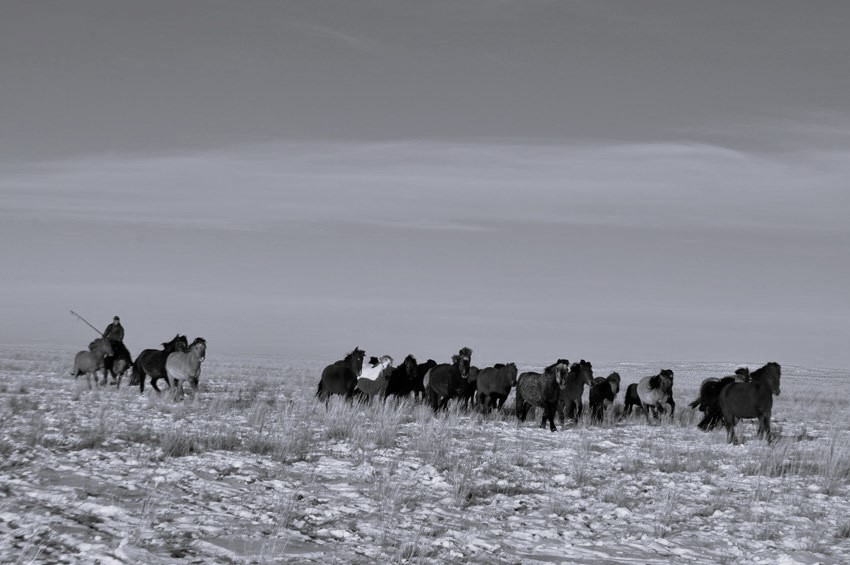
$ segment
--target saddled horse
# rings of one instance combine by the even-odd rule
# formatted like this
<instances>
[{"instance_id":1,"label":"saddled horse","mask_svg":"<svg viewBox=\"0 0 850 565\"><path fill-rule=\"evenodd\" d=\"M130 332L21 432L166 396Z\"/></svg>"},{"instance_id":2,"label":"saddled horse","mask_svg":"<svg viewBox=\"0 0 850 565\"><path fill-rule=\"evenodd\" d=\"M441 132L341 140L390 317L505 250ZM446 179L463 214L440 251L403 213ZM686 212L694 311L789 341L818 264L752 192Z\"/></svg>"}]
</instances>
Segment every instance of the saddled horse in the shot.
<instances>
[{"instance_id":1,"label":"saddled horse","mask_svg":"<svg viewBox=\"0 0 850 565\"><path fill-rule=\"evenodd\" d=\"M93 375L95 384L98 382L97 370L104 369L104 381L106 380L105 361L106 357L113 354L113 350L108 339L104 338L98 338L89 344L88 350L78 352L75 357L73 368L70 374L75 377L75 381L80 375L86 375L86 380L89 388L91 388L91 380L90 375Z\"/></svg>"},{"instance_id":2,"label":"saddled horse","mask_svg":"<svg viewBox=\"0 0 850 565\"><path fill-rule=\"evenodd\" d=\"M355 391L360 393L365 398L370 399L376 396L383 397L388 384L388 376L392 372L393 368L392 364L393 360L391 356L384 355L379 358L375 357L371 357L368 364L363 366L361 375L357 380Z\"/></svg>"},{"instance_id":3,"label":"saddled horse","mask_svg":"<svg viewBox=\"0 0 850 565\"><path fill-rule=\"evenodd\" d=\"M545 368L543 374L535 372L525 372L520 375L517 381L516 392L516 408L518 420L525 422L530 406L537 406L543 408L543 416L540 427L544 427L548 419L551 432L557 431L553 420L557 409L560 393L567 385L567 376L570 370L569 363L566 359L560 359L551 365Z\"/></svg>"},{"instance_id":4,"label":"saddled horse","mask_svg":"<svg viewBox=\"0 0 850 565\"><path fill-rule=\"evenodd\" d=\"M770 443L770 424L773 400L773 395L780 395L780 386L781 368L779 364L774 362L770 362L750 374L750 382L730 383L719 392L718 400L727 432L727 443L738 443L735 431L735 426L740 419L748 419L755 418L759 421L757 436L760 440L764 436Z\"/></svg>"},{"instance_id":5,"label":"saddled horse","mask_svg":"<svg viewBox=\"0 0 850 565\"><path fill-rule=\"evenodd\" d=\"M104 369L105 371L104 378L101 384L106 384L107 375L111 375L113 381L116 381L119 388L124 375L132 366L132 356L123 341L110 339L110 344L114 353L105 358L104 363Z\"/></svg>"},{"instance_id":6,"label":"saddled horse","mask_svg":"<svg viewBox=\"0 0 850 565\"><path fill-rule=\"evenodd\" d=\"M593 384L593 379L592 364L582 359L579 362L572 365L568 374L566 387L562 389L559 396L558 409L559 419L562 425L567 417L572 418L576 423L582 412L582 397L585 385L589 386Z\"/></svg>"},{"instance_id":7,"label":"saddled horse","mask_svg":"<svg viewBox=\"0 0 850 565\"><path fill-rule=\"evenodd\" d=\"M501 409L510 393L511 389L516 386L518 371L514 362L506 364L499 364L482 369L478 375L476 383L477 403L483 411L487 412L494 408Z\"/></svg>"},{"instance_id":8,"label":"saddled horse","mask_svg":"<svg viewBox=\"0 0 850 565\"><path fill-rule=\"evenodd\" d=\"M452 356L452 364L439 364L430 369L424 378L426 391L431 407L435 412L446 407L449 400L460 396L464 391L471 365L472 350L467 347L462 347L457 354Z\"/></svg>"},{"instance_id":9,"label":"saddled horse","mask_svg":"<svg viewBox=\"0 0 850 565\"><path fill-rule=\"evenodd\" d=\"M746 382L750 380L749 368L742 367L737 369L733 375L726 376L722 378L707 378L701 383L699 397L689 404L689 408L696 408L704 413L702 420L698 424L698 428L704 431L711 431L722 422L722 412L719 405L719 395L721 390L727 385L736 382Z\"/></svg>"},{"instance_id":10,"label":"saddled horse","mask_svg":"<svg viewBox=\"0 0 850 565\"><path fill-rule=\"evenodd\" d=\"M425 400L426 396L426 392L424 384L424 376L433 368L437 366L436 360L429 359L425 362L417 365L416 373L413 392L414 392L414 397L418 400L420 399Z\"/></svg>"},{"instance_id":11,"label":"saddled horse","mask_svg":"<svg viewBox=\"0 0 850 565\"><path fill-rule=\"evenodd\" d=\"M384 392L385 397L391 395L401 397L409 396L414 390L416 385L417 363L416 359L412 354L408 354L399 366L393 368L387 379L387 386Z\"/></svg>"},{"instance_id":12,"label":"saddled horse","mask_svg":"<svg viewBox=\"0 0 850 565\"><path fill-rule=\"evenodd\" d=\"M619 391L621 380L620 376L617 372L613 372L606 378L599 377L594 380L594 384L590 387L589 394L589 406L591 419L598 422L603 420L605 409L612 405Z\"/></svg>"},{"instance_id":13,"label":"saddled horse","mask_svg":"<svg viewBox=\"0 0 850 565\"><path fill-rule=\"evenodd\" d=\"M188 382L192 391L196 391L198 388L201 369L201 364L205 359L207 344L204 338L198 336L189 346L186 351L176 351L172 353L167 357L165 365L166 373L166 381L170 379L177 391L183 392L183 383Z\"/></svg>"},{"instance_id":14,"label":"saddled horse","mask_svg":"<svg viewBox=\"0 0 850 565\"><path fill-rule=\"evenodd\" d=\"M671 418L675 410L675 402L672 396L672 391L674 375L673 371L669 369L662 369L659 374L642 378L638 383L634 383L628 387L626 397L627 414L631 412L631 406L638 403L644 411L648 422L650 422L650 411L656 419L664 410L663 404L671 405ZM637 396L638 402L633 402Z\"/></svg>"},{"instance_id":15,"label":"saddled horse","mask_svg":"<svg viewBox=\"0 0 850 565\"><path fill-rule=\"evenodd\" d=\"M142 394L144 390L146 377L150 376L152 386L157 392L161 392L156 383L157 379L165 379L168 385L171 386L166 370L166 362L169 355L175 352L185 352L188 348L188 341L185 335L177 334L171 341L162 343L163 350L149 349L142 351L133 363L133 376L130 383L131 386L138 383Z\"/></svg>"},{"instance_id":16,"label":"saddled horse","mask_svg":"<svg viewBox=\"0 0 850 565\"><path fill-rule=\"evenodd\" d=\"M353 397L358 378L362 372L365 352L357 347L343 358L325 367L321 376L316 395L319 399L327 401L334 394L342 395L349 399Z\"/></svg>"}]
</instances>

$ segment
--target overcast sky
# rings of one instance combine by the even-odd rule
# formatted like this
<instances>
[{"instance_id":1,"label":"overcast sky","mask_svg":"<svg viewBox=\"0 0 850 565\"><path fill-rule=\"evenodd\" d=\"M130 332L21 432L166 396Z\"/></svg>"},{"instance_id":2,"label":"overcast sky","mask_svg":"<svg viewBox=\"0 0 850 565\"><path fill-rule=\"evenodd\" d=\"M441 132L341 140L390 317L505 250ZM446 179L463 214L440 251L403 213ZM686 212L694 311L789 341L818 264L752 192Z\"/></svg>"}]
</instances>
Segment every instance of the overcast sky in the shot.
<instances>
[{"instance_id":1,"label":"overcast sky","mask_svg":"<svg viewBox=\"0 0 850 565\"><path fill-rule=\"evenodd\" d=\"M333 360L358 345L371 353L445 360L462 345L474 349L474 362L548 362L559 357L605 361L710 361L845 366L850 360L850 10L847 2L371 1L9 2L0 2L0 343L83 347L94 333L68 314L72 308L104 328L114 314L122 316L132 354L181 333L208 338L209 352Z\"/></svg>"}]
</instances>

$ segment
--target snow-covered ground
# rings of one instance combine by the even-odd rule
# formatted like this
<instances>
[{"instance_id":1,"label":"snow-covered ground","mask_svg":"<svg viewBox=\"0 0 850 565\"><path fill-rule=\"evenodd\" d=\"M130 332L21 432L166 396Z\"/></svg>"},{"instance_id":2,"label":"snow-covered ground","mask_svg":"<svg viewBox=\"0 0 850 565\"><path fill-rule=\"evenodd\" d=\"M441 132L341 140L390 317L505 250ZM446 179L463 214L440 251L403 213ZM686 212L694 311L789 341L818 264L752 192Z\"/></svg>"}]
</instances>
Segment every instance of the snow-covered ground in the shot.
<instances>
[{"instance_id":1,"label":"snow-covered ground","mask_svg":"<svg viewBox=\"0 0 850 565\"><path fill-rule=\"evenodd\" d=\"M327 407L312 398L322 364L210 357L204 365L200 393L181 402L132 387L90 390L67 375L71 353L0 347L0 562L94 563L850 563L850 374L840 371L783 367L782 394L774 400L774 424L780 436L771 446L756 440L754 423L739 424L743 445L727 446L723 430L702 434L687 406L703 377L729 375L737 364L595 364L596 377L618 369L625 385L664 367L675 370L676 418L648 425L642 415L594 426L583 422L551 433L532 420L520 425L511 413L487 416L455 409L435 417L428 407L412 404L364 406L333 402Z\"/></svg>"}]
</instances>

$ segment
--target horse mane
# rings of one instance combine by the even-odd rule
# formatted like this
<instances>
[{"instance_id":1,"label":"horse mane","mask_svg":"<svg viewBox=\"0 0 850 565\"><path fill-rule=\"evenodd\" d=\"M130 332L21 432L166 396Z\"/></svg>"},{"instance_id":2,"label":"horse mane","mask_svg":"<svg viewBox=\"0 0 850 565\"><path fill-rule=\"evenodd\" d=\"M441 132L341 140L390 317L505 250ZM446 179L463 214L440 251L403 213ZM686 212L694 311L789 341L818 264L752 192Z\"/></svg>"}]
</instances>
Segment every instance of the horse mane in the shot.
<instances>
[{"instance_id":1,"label":"horse mane","mask_svg":"<svg viewBox=\"0 0 850 565\"><path fill-rule=\"evenodd\" d=\"M618 372L612 372L605 380L610 381L608 382L616 381L618 384L621 380L621 378Z\"/></svg>"},{"instance_id":2,"label":"horse mane","mask_svg":"<svg viewBox=\"0 0 850 565\"><path fill-rule=\"evenodd\" d=\"M494 364L493 368L498 369L505 368L506 366L505 364L501 363L498 363Z\"/></svg>"},{"instance_id":3,"label":"horse mane","mask_svg":"<svg viewBox=\"0 0 850 565\"><path fill-rule=\"evenodd\" d=\"M358 348L360 347L355 347L352 351L344 356L344 359L349 359L359 353L361 354L366 353Z\"/></svg>"},{"instance_id":4,"label":"horse mane","mask_svg":"<svg viewBox=\"0 0 850 565\"><path fill-rule=\"evenodd\" d=\"M569 361L565 359L558 359L556 362L549 366L544 369L544 373L550 373L554 372L558 365L565 365L569 369Z\"/></svg>"},{"instance_id":5,"label":"horse mane","mask_svg":"<svg viewBox=\"0 0 850 565\"><path fill-rule=\"evenodd\" d=\"M659 374L651 377L649 381L649 388L652 389L656 389L660 388L661 384L661 375L659 372Z\"/></svg>"},{"instance_id":6,"label":"horse mane","mask_svg":"<svg viewBox=\"0 0 850 565\"><path fill-rule=\"evenodd\" d=\"M769 362L762 367L750 373L750 379L754 381L760 380L761 377L770 369L775 369L778 373L782 370L779 364L775 362Z\"/></svg>"},{"instance_id":7,"label":"horse mane","mask_svg":"<svg viewBox=\"0 0 850 565\"><path fill-rule=\"evenodd\" d=\"M371 356L369 360L369 364L373 367L377 366L380 362L380 360L375 356Z\"/></svg>"},{"instance_id":8,"label":"horse mane","mask_svg":"<svg viewBox=\"0 0 850 565\"><path fill-rule=\"evenodd\" d=\"M467 347L464 347L459 350L459 355L462 356L471 357L473 353L471 349Z\"/></svg>"},{"instance_id":9,"label":"horse mane","mask_svg":"<svg viewBox=\"0 0 850 565\"><path fill-rule=\"evenodd\" d=\"M659 376L665 377L670 377L671 379L674 377L674 373L672 370L668 369L663 369L659 374Z\"/></svg>"}]
</instances>

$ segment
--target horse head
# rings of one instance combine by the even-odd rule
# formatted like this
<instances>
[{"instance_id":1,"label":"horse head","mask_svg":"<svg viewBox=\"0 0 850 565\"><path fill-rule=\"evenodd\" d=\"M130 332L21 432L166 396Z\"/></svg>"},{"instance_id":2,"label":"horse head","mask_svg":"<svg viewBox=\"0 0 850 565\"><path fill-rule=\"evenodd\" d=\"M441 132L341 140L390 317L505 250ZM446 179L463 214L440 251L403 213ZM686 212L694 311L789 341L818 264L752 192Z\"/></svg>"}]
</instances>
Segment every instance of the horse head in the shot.
<instances>
[{"instance_id":1,"label":"horse head","mask_svg":"<svg viewBox=\"0 0 850 565\"><path fill-rule=\"evenodd\" d=\"M620 375L616 372L612 372L606 379L615 397L618 393L620 388L621 380Z\"/></svg>"},{"instance_id":2,"label":"horse head","mask_svg":"<svg viewBox=\"0 0 850 565\"><path fill-rule=\"evenodd\" d=\"M205 360L206 345L206 340L201 337L197 337L192 343L189 347L189 351L197 351L199 356L200 362Z\"/></svg>"},{"instance_id":3,"label":"horse head","mask_svg":"<svg viewBox=\"0 0 850 565\"><path fill-rule=\"evenodd\" d=\"M459 350L458 354L452 357L455 364L458 368L462 377L467 380L470 371L472 351L469 347L464 347Z\"/></svg>"},{"instance_id":4,"label":"horse head","mask_svg":"<svg viewBox=\"0 0 850 565\"><path fill-rule=\"evenodd\" d=\"M567 379L570 368L569 361L565 359L560 359L552 365L544 369L544 374L550 374L554 377L557 384L560 389L565 389L567 385Z\"/></svg>"},{"instance_id":5,"label":"horse head","mask_svg":"<svg viewBox=\"0 0 850 565\"><path fill-rule=\"evenodd\" d=\"M517 367L515 363L512 362L505 365L504 368L507 372L509 379L510 385L514 388L517 384L517 380L518 372Z\"/></svg>"},{"instance_id":6,"label":"horse head","mask_svg":"<svg viewBox=\"0 0 850 565\"><path fill-rule=\"evenodd\" d=\"M355 347L353 351L346 356L346 360L351 364L351 367L358 377L362 374L362 369L363 363L365 356L365 351L359 349L359 347Z\"/></svg>"},{"instance_id":7,"label":"horse head","mask_svg":"<svg viewBox=\"0 0 850 565\"><path fill-rule=\"evenodd\" d=\"M780 394L780 386L781 368L779 364L775 362L769 362L761 368L755 371L751 375L752 381L759 381L765 383L774 395L779 396Z\"/></svg>"},{"instance_id":8,"label":"horse head","mask_svg":"<svg viewBox=\"0 0 850 565\"><path fill-rule=\"evenodd\" d=\"M673 381L674 377L674 372L669 369L664 369L659 373L660 381L660 386L661 390L669 395L672 394Z\"/></svg>"},{"instance_id":9,"label":"horse head","mask_svg":"<svg viewBox=\"0 0 850 565\"><path fill-rule=\"evenodd\" d=\"M114 355L114 351L109 340L105 338L97 338L88 345L88 349L98 357L106 357Z\"/></svg>"},{"instance_id":10,"label":"horse head","mask_svg":"<svg viewBox=\"0 0 850 565\"><path fill-rule=\"evenodd\" d=\"M578 362L573 364L570 368L569 373L572 375L578 375L581 379L581 383L592 387L593 379L592 364L589 362L582 359Z\"/></svg>"},{"instance_id":11,"label":"horse head","mask_svg":"<svg viewBox=\"0 0 850 565\"><path fill-rule=\"evenodd\" d=\"M412 354L408 354L405 358L402 364L408 379L412 379L416 376L417 363L416 358Z\"/></svg>"}]
</instances>

